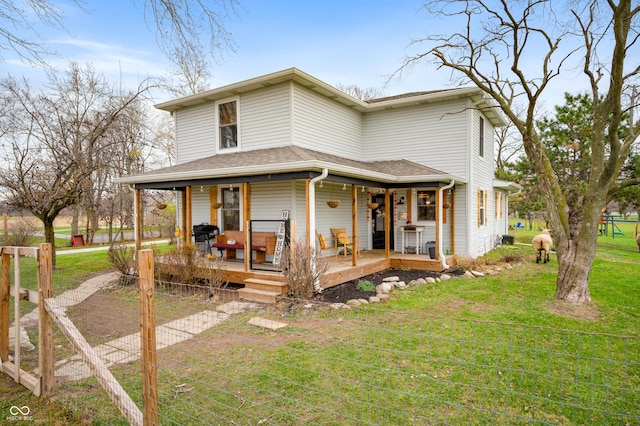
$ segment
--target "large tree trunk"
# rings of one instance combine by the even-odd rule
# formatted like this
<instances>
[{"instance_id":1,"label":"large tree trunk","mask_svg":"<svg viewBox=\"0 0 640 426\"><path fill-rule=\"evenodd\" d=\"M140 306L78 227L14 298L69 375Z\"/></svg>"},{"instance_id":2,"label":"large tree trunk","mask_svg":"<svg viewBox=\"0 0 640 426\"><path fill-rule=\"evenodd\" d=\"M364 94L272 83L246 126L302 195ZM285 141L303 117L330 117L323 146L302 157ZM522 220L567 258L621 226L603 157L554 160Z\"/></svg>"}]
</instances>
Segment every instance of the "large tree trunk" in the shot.
<instances>
[{"instance_id":1,"label":"large tree trunk","mask_svg":"<svg viewBox=\"0 0 640 426\"><path fill-rule=\"evenodd\" d=\"M79 214L80 216L79 207L77 206L72 206L72 212L71 231L71 235L77 235L79 232Z\"/></svg>"},{"instance_id":2,"label":"large tree trunk","mask_svg":"<svg viewBox=\"0 0 640 426\"><path fill-rule=\"evenodd\" d=\"M591 302L588 284L589 275L595 253L590 245L569 240L566 249L562 250L557 250L558 266L558 274L556 286L556 298L567 302L576 303Z\"/></svg>"},{"instance_id":3,"label":"large tree trunk","mask_svg":"<svg viewBox=\"0 0 640 426\"><path fill-rule=\"evenodd\" d=\"M42 221L44 226L45 242L51 244L52 250L52 264L55 268L56 263L55 246L55 235L53 222L54 222L55 217L51 218L49 217L40 218Z\"/></svg>"},{"instance_id":4,"label":"large tree trunk","mask_svg":"<svg viewBox=\"0 0 640 426\"><path fill-rule=\"evenodd\" d=\"M601 208L606 202L606 194L603 189L599 191L593 191L590 197L580 205L573 208L568 215L563 215L551 208L552 220L555 231L554 239L558 263L558 272L555 297L560 300L575 303L591 302L588 282L591 268L596 254L598 231Z\"/></svg>"}]
</instances>

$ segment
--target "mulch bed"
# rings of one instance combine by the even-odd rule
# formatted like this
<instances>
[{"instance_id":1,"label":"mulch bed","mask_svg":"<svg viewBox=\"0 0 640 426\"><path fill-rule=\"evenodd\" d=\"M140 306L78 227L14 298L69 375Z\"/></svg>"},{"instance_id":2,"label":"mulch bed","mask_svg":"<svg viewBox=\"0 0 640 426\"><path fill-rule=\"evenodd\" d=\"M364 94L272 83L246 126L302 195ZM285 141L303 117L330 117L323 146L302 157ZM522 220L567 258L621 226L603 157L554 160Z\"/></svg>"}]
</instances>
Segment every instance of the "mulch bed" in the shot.
<instances>
[{"instance_id":1,"label":"mulch bed","mask_svg":"<svg viewBox=\"0 0 640 426\"><path fill-rule=\"evenodd\" d=\"M357 288L358 281L370 281L374 286L380 284L385 277L398 276L400 280L408 284L411 281L419 278L434 277L439 277L442 273L420 270L411 270L390 269L366 276L326 289L321 293L315 295L314 300L331 303L344 303L349 300L354 299L367 299L371 296L375 296L375 291L364 291ZM446 273L452 275L459 275L458 271Z\"/></svg>"}]
</instances>

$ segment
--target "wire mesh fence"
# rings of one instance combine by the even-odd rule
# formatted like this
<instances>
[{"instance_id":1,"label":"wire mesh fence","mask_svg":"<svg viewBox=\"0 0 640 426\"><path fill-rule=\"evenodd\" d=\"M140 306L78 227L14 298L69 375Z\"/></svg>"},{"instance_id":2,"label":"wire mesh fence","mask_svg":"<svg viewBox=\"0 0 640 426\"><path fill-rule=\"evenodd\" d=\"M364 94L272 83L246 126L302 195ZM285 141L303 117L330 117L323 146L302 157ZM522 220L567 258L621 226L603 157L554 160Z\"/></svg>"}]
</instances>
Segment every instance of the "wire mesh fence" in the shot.
<instances>
[{"instance_id":1,"label":"wire mesh fence","mask_svg":"<svg viewBox=\"0 0 640 426\"><path fill-rule=\"evenodd\" d=\"M285 299L275 305L259 305L238 300L236 291L221 288L156 281L152 300L155 305L157 390L151 394L157 401L159 424L514 424L640 424L640 339L532 326L434 316L419 312L390 310L384 305L368 305L353 309L337 309L319 302ZM66 307L66 313L135 403L143 409L140 333L140 293L138 280L103 277L102 286L92 294ZM128 423L77 356L63 334L56 330L56 399L96 424L124 424Z\"/></svg>"}]
</instances>

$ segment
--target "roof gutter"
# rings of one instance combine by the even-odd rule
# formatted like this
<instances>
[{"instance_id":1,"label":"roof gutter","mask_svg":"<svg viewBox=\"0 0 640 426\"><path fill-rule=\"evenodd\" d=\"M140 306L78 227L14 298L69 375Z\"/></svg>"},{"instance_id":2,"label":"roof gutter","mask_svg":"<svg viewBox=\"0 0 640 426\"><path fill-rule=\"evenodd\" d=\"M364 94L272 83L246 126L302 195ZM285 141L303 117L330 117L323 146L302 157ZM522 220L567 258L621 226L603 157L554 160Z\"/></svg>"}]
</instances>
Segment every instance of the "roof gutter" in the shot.
<instances>
[{"instance_id":1,"label":"roof gutter","mask_svg":"<svg viewBox=\"0 0 640 426\"><path fill-rule=\"evenodd\" d=\"M427 181L444 181L454 179L461 183L466 183L466 180L449 174L435 174L419 176L396 176L385 173L348 166L342 166L322 161L298 161L300 162L266 165L255 165L247 167L216 169L214 175L211 169L195 171L184 171L143 176L134 176L117 178L115 182L128 184L161 182L175 180L190 180L211 178L215 175L227 177L269 173L288 172L299 170L322 169L322 170L331 168L333 171L345 176L365 177L369 179L390 184L411 183L422 180Z\"/></svg>"},{"instance_id":2,"label":"roof gutter","mask_svg":"<svg viewBox=\"0 0 640 426\"><path fill-rule=\"evenodd\" d=\"M442 215L438 215L439 218L437 226L438 226L438 234L440 237L438 243L438 251L440 255L440 260L442 268L446 270L451 267L446 263L446 257L443 252L443 248L442 239L443 231L442 227L443 223L441 216ZM443 200L442 196L444 191L449 189L454 186L455 180L451 179L450 183L440 188L439 189L439 195L438 200L439 198L441 205Z\"/></svg>"},{"instance_id":3,"label":"roof gutter","mask_svg":"<svg viewBox=\"0 0 640 426\"><path fill-rule=\"evenodd\" d=\"M321 175L315 177L310 180L309 187L309 204L307 207L309 210L309 231L311 235L307 236L308 240L315 242L316 221L315 208L316 203L315 200L315 184L320 181L324 180L328 175L328 168L323 168ZM316 268L315 257L311 256L311 267L314 277L316 274ZM320 281L318 277L314 283L315 292L321 292Z\"/></svg>"}]
</instances>

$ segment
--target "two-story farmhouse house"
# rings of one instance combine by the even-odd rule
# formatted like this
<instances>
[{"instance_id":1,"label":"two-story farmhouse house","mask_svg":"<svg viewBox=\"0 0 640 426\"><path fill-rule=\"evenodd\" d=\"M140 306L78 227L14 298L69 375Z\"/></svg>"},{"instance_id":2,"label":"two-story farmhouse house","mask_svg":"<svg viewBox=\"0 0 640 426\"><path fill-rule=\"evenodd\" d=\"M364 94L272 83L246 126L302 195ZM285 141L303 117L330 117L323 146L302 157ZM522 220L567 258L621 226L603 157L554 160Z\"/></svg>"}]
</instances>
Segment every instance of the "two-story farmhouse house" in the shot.
<instances>
[{"instance_id":1,"label":"two-story farmhouse house","mask_svg":"<svg viewBox=\"0 0 640 426\"><path fill-rule=\"evenodd\" d=\"M430 261L433 269L446 269L453 255L476 257L494 248L498 237L507 232L508 195L519 189L518 185L494 179L494 128L506 124L499 110L483 92L475 87L412 93L363 102L295 68L291 68L160 104L156 107L170 113L175 118L177 165L120 179L138 190L159 189L176 191L178 204L178 224L182 227L183 237L191 240L192 225L207 223L217 226L220 231L247 231L252 221L280 220L283 211L288 211L292 238L331 248L340 245L330 229L343 228L350 242L357 241L357 248L349 259L357 265L359 252L376 251L386 259L403 254ZM251 257L233 250L238 259ZM267 263L273 253L267 252Z\"/></svg>"}]
</instances>

